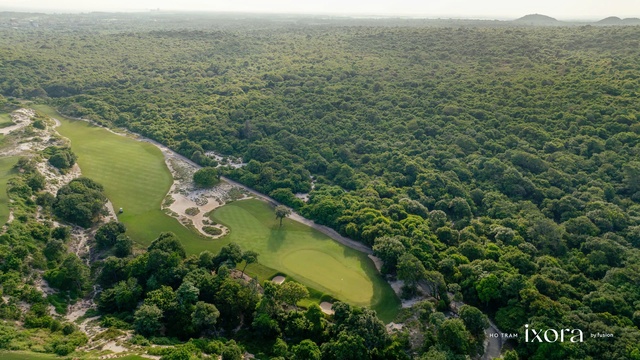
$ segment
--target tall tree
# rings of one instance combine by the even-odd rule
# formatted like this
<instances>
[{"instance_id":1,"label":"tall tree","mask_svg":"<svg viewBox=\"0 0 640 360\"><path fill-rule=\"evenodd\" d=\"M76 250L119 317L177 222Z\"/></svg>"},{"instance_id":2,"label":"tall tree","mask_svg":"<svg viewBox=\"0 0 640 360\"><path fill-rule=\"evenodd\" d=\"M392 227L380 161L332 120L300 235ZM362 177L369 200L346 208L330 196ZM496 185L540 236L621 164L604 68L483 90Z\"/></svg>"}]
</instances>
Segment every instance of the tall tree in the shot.
<instances>
[{"instance_id":1,"label":"tall tree","mask_svg":"<svg viewBox=\"0 0 640 360\"><path fill-rule=\"evenodd\" d=\"M282 222L284 218L289 216L291 214L291 210L287 207L283 205L277 205L275 209L276 219L279 219L280 221L279 225L282 226Z\"/></svg>"},{"instance_id":2,"label":"tall tree","mask_svg":"<svg viewBox=\"0 0 640 360\"><path fill-rule=\"evenodd\" d=\"M246 262L242 270L242 275L244 278L244 272L246 268L249 264L256 263L258 258L258 253L254 251L249 250L242 253L242 260Z\"/></svg>"}]
</instances>

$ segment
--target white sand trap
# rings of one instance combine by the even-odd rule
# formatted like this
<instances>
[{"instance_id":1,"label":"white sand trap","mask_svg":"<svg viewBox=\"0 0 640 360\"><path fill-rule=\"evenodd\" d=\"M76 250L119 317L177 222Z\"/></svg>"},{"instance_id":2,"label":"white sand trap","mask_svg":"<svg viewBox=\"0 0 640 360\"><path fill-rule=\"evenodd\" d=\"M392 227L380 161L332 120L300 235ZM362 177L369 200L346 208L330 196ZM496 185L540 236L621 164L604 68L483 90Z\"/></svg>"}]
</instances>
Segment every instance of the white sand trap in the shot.
<instances>
[{"instance_id":1,"label":"white sand trap","mask_svg":"<svg viewBox=\"0 0 640 360\"><path fill-rule=\"evenodd\" d=\"M332 309L333 304L328 302L321 302L319 306L323 312L324 313L328 315L333 315L334 313L334 311Z\"/></svg>"},{"instance_id":2,"label":"white sand trap","mask_svg":"<svg viewBox=\"0 0 640 360\"><path fill-rule=\"evenodd\" d=\"M221 204L213 197L205 198L207 202L203 205L199 205L194 199L179 193L175 193L171 194L174 200L169 209L176 213L181 217L189 219L195 228L204 235L210 237L217 238L225 235L228 231L224 226L216 226L222 230L222 234L215 236L207 234L203 229L205 225L205 219L209 219L206 215L211 211L221 206ZM186 210L190 208L199 208L199 213L195 215L188 215Z\"/></svg>"},{"instance_id":3,"label":"white sand trap","mask_svg":"<svg viewBox=\"0 0 640 360\"><path fill-rule=\"evenodd\" d=\"M273 278L272 281L273 282L277 284L281 284L285 281L285 277L283 276L277 276Z\"/></svg>"}]
</instances>

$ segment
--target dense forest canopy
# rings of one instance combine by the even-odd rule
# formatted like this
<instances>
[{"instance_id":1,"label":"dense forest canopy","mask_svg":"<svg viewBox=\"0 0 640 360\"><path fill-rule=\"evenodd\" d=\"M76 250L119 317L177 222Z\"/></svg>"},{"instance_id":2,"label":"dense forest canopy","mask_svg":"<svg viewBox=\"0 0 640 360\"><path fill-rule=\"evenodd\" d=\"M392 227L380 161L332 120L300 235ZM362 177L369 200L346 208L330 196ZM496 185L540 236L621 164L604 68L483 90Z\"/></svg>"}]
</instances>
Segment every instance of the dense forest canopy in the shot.
<instances>
[{"instance_id":1,"label":"dense forest canopy","mask_svg":"<svg viewBox=\"0 0 640 360\"><path fill-rule=\"evenodd\" d=\"M103 125L125 127L165 144L202 165L214 164L207 151L242 157L247 165L238 169L221 167L222 173L299 210L304 215L368 245L385 261L384 271L405 280L407 296L413 294L417 283L426 282L444 309L454 297L485 310L503 332L521 333L525 323L540 328L579 328L588 333L613 333L611 340L586 340L584 344L514 342L521 358L640 359L640 321L640 103L637 96L640 85L640 27L381 26L257 21L217 24L199 19L191 29L186 22L167 31L146 23L136 27L127 22L122 31L99 22L80 31L62 26L0 29L0 92L3 96L48 101L69 115L91 119ZM414 351L443 352L473 354L473 345L460 348L438 342L433 333ZM471 327L449 321L440 331L460 332ZM307 204L294 197L295 192L311 194ZM331 359L336 350L327 345L324 354Z\"/></svg>"}]
</instances>

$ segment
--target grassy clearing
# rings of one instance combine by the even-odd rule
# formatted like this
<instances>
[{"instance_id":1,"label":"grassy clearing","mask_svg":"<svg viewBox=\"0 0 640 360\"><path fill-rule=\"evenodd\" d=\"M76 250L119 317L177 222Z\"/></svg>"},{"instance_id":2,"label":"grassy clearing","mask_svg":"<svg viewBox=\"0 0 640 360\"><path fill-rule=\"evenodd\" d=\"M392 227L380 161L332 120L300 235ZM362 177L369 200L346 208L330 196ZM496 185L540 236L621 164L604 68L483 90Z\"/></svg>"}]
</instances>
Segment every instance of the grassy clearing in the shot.
<instances>
[{"instance_id":1,"label":"grassy clearing","mask_svg":"<svg viewBox=\"0 0 640 360\"><path fill-rule=\"evenodd\" d=\"M378 274L372 262L366 255L337 243L325 235L307 226L286 218L281 228L273 210L267 203L257 200L244 200L231 203L217 209L211 214L212 220L225 225L231 229L230 234L219 240L221 244L236 242L245 250L254 250L260 254L259 261L265 266L285 272L288 277L317 290L312 298L320 299L326 294L350 303L374 308L384 320L390 320L396 313L399 302L389 285Z\"/></svg>"},{"instance_id":2,"label":"grassy clearing","mask_svg":"<svg viewBox=\"0 0 640 360\"><path fill-rule=\"evenodd\" d=\"M61 359L63 358L52 354L45 354L32 352L22 351L10 352L0 351L0 359L5 360L29 360L33 359L34 360L45 359L49 360L50 359Z\"/></svg>"},{"instance_id":3,"label":"grassy clearing","mask_svg":"<svg viewBox=\"0 0 640 360\"><path fill-rule=\"evenodd\" d=\"M9 157L5 158L0 158L0 226L8 221L9 213L8 199L7 192L7 182L15 173L13 167L17 161L19 157Z\"/></svg>"},{"instance_id":4,"label":"grassy clearing","mask_svg":"<svg viewBox=\"0 0 640 360\"><path fill-rule=\"evenodd\" d=\"M0 112L0 128L8 127L9 126L14 125L13 121L11 119L9 114Z\"/></svg>"},{"instance_id":5,"label":"grassy clearing","mask_svg":"<svg viewBox=\"0 0 640 360\"><path fill-rule=\"evenodd\" d=\"M102 184L115 209L124 208L124 213L119 215L119 220L127 226L128 234L139 244L146 247L156 238L160 232L169 231L173 232L181 239L188 253L198 253L204 250L218 251L214 242L201 236L183 226L175 219L162 212L161 204L173 181L160 150L154 145L123 136L116 135L103 128L93 126L86 122L66 119L49 107L40 105L36 109L60 120L62 124L57 130L63 136L71 139L71 147L78 157L78 163L84 175Z\"/></svg>"}]
</instances>

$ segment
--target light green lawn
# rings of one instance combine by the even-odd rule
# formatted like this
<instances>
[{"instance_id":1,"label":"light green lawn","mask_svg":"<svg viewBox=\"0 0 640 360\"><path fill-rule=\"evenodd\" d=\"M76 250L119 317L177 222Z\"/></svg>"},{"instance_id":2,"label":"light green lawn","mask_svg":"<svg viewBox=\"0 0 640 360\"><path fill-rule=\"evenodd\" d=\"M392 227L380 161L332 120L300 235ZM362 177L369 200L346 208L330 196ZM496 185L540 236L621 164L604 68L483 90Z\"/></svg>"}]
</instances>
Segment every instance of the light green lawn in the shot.
<instances>
[{"instance_id":1,"label":"light green lawn","mask_svg":"<svg viewBox=\"0 0 640 360\"><path fill-rule=\"evenodd\" d=\"M119 220L127 226L128 234L138 243L146 247L156 238L160 232L169 231L173 232L181 239L188 253L198 253L207 249L215 252L219 247L212 241L183 226L175 219L162 212L161 204L172 183L172 177L164 161L163 154L156 146L127 137L114 134L103 128L93 126L86 122L66 119L49 107L40 105L36 109L60 120L62 124L57 130L62 136L71 139L71 148L78 157L78 163L84 176L91 178L104 186L106 195L111 201L115 209L123 208L124 213L119 215Z\"/></svg>"},{"instance_id":2,"label":"light green lawn","mask_svg":"<svg viewBox=\"0 0 640 360\"><path fill-rule=\"evenodd\" d=\"M259 262L271 268L280 270L293 279L333 297L353 304L372 307L385 320L391 320L398 308L399 302L392 290L377 272L372 262L365 254L341 245L324 234L312 228L289 219L285 219L280 227L273 208L268 204L262 201L252 199L233 202L215 210L211 216L214 221L228 226L231 230L229 235L221 239L222 243L236 242L245 250L253 250L259 253Z\"/></svg>"},{"instance_id":3,"label":"light green lawn","mask_svg":"<svg viewBox=\"0 0 640 360\"><path fill-rule=\"evenodd\" d=\"M63 359L52 354L45 354L25 351L11 352L0 351L0 359L5 360L38 360Z\"/></svg>"},{"instance_id":4,"label":"light green lawn","mask_svg":"<svg viewBox=\"0 0 640 360\"><path fill-rule=\"evenodd\" d=\"M12 169L19 157L8 157L6 158L0 158L0 226L4 224L8 221L9 212L7 191L7 180L17 173Z\"/></svg>"}]
</instances>

